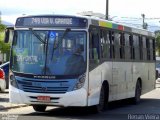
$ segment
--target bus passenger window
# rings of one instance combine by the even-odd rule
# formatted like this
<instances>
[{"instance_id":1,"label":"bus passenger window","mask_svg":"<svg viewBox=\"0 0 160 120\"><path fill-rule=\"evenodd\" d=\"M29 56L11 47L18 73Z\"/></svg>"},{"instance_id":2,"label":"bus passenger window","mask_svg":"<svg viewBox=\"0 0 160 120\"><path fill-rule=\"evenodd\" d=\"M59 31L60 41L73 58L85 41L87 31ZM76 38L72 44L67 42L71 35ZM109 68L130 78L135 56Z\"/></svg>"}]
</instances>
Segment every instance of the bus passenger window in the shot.
<instances>
[{"instance_id":1,"label":"bus passenger window","mask_svg":"<svg viewBox=\"0 0 160 120\"><path fill-rule=\"evenodd\" d=\"M137 61L138 60L140 59L139 55L140 57L139 46L139 36L137 35L133 35L133 43L134 53L134 57Z\"/></svg>"},{"instance_id":2,"label":"bus passenger window","mask_svg":"<svg viewBox=\"0 0 160 120\"><path fill-rule=\"evenodd\" d=\"M115 51L114 40L115 42L114 32L110 31L109 32L110 47L110 58L114 59L115 57Z\"/></svg>"},{"instance_id":3,"label":"bus passenger window","mask_svg":"<svg viewBox=\"0 0 160 120\"><path fill-rule=\"evenodd\" d=\"M152 39L148 40L151 42L149 42L150 46L150 60L153 60L153 45L152 47L153 43L153 40Z\"/></svg>"},{"instance_id":4,"label":"bus passenger window","mask_svg":"<svg viewBox=\"0 0 160 120\"><path fill-rule=\"evenodd\" d=\"M155 39L151 39L153 40L152 44L153 48L153 60L156 60L155 51Z\"/></svg>"},{"instance_id":5,"label":"bus passenger window","mask_svg":"<svg viewBox=\"0 0 160 120\"><path fill-rule=\"evenodd\" d=\"M92 31L90 35L90 59L93 59L99 62L100 57L100 53L99 42L99 35L98 31Z\"/></svg>"},{"instance_id":6,"label":"bus passenger window","mask_svg":"<svg viewBox=\"0 0 160 120\"><path fill-rule=\"evenodd\" d=\"M147 55L146 42L146 37L143 36L142 38L143 44L143 60L147 60Z\"/></svg>"},{"instance_id":7,"label":"bus passenger window","mask_svg":"<svg viewBox=\"0 0 160 120\"><path fill-rule=\"evenodd\" d=\"M147 55L147 60L150 60L150 42L148 38L146 39L146 43Z\"/></svg>"},{"instance_id":8,"label":"bus passenger window","mask_svg":"<svg viewBox=\"0 0 160 120\"><path fill-rule=\"evenodd\" d=\"M135 59L135 53L134 49L135 49L133 45L133 36L131 35L129 36L130 46L130 51L131 57L130 55L131 59Z\"/></svg>"},{"instance_id":9,"label":"bus passenger window","mask_svg":"<svg viewBox=\"0 0 160 120\"><path fill-rule=\"evenodd\" d=\"M140 60L143 60L143 43L142 38L143 37L139 36L139 50L140 56Z\"/></svg>"},{"instance_id":10,"label":"bus passenger window","mask_svg":"<svg viewBox=\"0 0 160 120\"><path fill-rule=\"evenodd\" d=\"M100 34L101 36L100 35L101 47L101 58L106 59L107 57L108 59L110 55L109 54L109 37L108 39L109 36L107 31L105 30L101 30Z\"/></svg>"},{"instance_id":11,"label":"bus passenger window","mask_svg":"<svg viewBox=\"0 0 160 120\"><path fill-rule=\"evenodd\" d=\"M125 58L125 52L124 48L125 44L124 33L121 33L120 36L120 58L123 59Z\"/></svg>"},{"instance_id":12,"label":"bus passenger window","mask_svg":"<svg viewBox=\"0 0 160 120\"><path fill-rule=\"evenodd\" d=\"M125 41L125 57L128 61L131 57L129 56L131 56L131 52L129 40L130 36L129 34L125 33L124 37Z\"/></svg>"},{"instance_id":13,"label":"bus passenger window","mask_svg":"<svg viewBox=\"0 0 160 120\"><path fill-rule=\"evenodd\" d=\"M115 51L115 58L118 59L120 58L120 54L119 50L120 46L120 34L115 32L114 35L114 39L115 37L114 41Z\"/></svg>"}]
</instances>

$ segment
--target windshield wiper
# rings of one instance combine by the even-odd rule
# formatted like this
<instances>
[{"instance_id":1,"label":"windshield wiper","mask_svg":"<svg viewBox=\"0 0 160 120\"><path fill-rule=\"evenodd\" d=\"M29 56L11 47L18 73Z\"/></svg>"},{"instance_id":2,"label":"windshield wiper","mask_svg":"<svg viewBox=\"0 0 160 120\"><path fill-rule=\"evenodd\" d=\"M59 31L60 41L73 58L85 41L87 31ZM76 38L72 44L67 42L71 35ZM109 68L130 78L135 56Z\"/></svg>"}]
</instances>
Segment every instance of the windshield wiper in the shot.
<instances>
[{"instance_id":1,"label":"windshield wiper","mask_svg":"<svg viewBox=\"0 0 160 120\"><path fill-rule=\"evenodd\" d=\"M50 71L48 67L47 66L47 55L48 43L48 39L46 43L45 40L46 42L46 36L45 39L43 39L31 28L28 29L32 32L32 33L40 42L44 44L44 51L46 56L45 61L45 65L43 69L42 68L42 72L45 76L48 70L49 71Z\"/></svg>"},{"instance_id":2,"label":"windshield wiper","mask_svg":"<svg viewBox=\"0 0 160 120\"><path fill-rule=\"evenodd\" d=\"M66 29L63 34L62 38L58 41L57 45L55 45L56 43L53 43L53 47L52 52L51 61L53 58L54 50L58 48L59 48L60 44L61 45L64 38L67 34L67 33L71 31L71 29L70 28L66 28ZM56 42L56 40L54 41Z\"/></svg>"},{"instance_id":3,"label":"windshield wiper","mask_svg":"<svg viewBox=\"0 0 160 120\"><path fill-rule=\"evenodd\" d=\"M44 44L46 44L46 43L35 31L31 28L28 29L32 32L32 33L38 40Z\"/></svg>"}]
</instances>

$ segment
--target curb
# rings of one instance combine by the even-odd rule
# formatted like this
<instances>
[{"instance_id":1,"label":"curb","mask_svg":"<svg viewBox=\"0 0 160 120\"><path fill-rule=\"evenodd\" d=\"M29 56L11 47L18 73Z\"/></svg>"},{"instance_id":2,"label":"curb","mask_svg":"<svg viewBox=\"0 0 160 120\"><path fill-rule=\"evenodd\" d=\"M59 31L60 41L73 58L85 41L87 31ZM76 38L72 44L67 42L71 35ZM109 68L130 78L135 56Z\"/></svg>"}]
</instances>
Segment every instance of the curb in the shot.
<instances>
[{"instance_id":1,"label":"curb","mask_svg":"<svg viewBox=\"0 0 160 120\"><path fill-rule=\"evenodd\" d=\"M16 106L12 106L8 107L0 108L0 111L5 110L17 108L26 107L30 105L18 105Z\"/></svg>"}]
</instances>

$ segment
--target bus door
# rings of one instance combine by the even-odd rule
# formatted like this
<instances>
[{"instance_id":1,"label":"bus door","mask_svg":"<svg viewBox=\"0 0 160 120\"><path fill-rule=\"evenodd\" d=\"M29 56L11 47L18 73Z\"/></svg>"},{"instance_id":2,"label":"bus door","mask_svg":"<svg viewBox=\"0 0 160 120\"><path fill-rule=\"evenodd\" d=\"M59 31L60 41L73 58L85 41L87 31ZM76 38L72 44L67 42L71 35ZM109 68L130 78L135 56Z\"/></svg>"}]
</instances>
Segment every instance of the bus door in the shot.
<instances>
[{"instance_id":1,"label":"bus door","mask_svg":"<svg viewBox=\"0 0 160 120\"><path fill-rule=\"evenodd\" d=\"M100 91L101 87L101 74L100 57L100 47L99 42L100 44L99 35L99 29L96 27L90 27L89 40L89 91L90 95L89 98L92 98L88 100L89 104L89 105L93 105L98 103L99 101L99 93L96 91Z\"/></svg>"}]
</instances>

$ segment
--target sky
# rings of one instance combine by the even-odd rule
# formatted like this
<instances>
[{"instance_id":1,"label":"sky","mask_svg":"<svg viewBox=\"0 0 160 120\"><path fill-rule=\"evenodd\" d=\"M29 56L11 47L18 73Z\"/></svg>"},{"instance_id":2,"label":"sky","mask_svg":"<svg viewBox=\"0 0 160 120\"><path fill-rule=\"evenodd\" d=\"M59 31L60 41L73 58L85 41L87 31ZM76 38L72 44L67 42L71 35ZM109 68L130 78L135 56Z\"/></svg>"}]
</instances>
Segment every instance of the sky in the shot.
<instances>
[{"instance_id":1,"label":"sky","mask_svg":"<svg viewBox=\"0 0 160 120\"><path fill-rule=\"evenodd\" d=\"M93 11L93 12L105 14L106 0L0 0L0 10L2 14L1 16L2 20L13 23L14 24L17 17L22 16L23 14L27 15L44 14L69 14L74 15L80 12L87 11ZM142 18L141 14L145 14L146 20L148 24L152 24L152 26L160 26L159 20L160 16L159 12L160 10L160 0L109 0L109 15L113 20L118 21L122 20L122 22L133 22L137 24L140 22L136 23L136 19L142 20Z\"/></svg>"}]
</instances>

